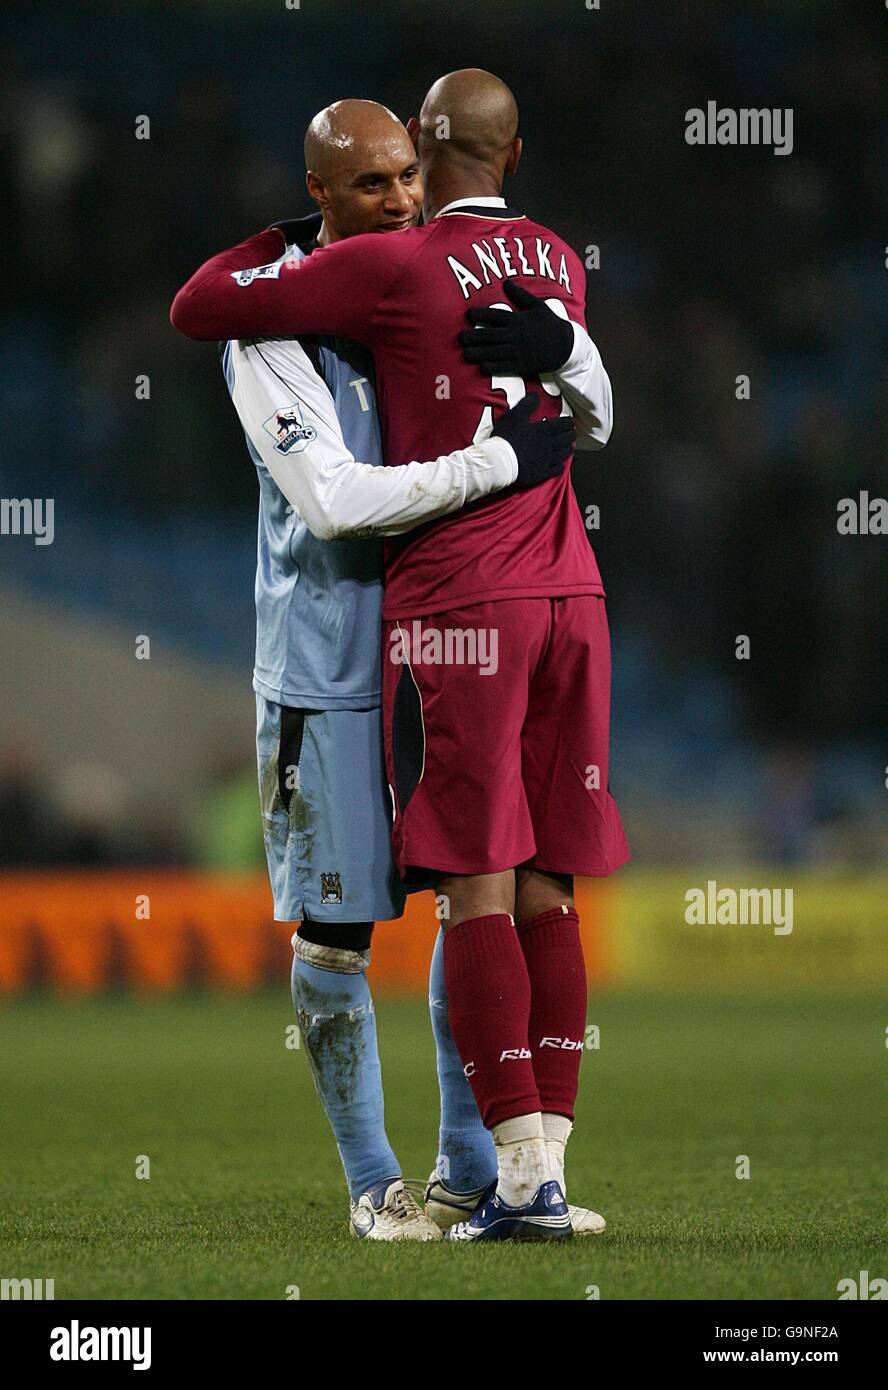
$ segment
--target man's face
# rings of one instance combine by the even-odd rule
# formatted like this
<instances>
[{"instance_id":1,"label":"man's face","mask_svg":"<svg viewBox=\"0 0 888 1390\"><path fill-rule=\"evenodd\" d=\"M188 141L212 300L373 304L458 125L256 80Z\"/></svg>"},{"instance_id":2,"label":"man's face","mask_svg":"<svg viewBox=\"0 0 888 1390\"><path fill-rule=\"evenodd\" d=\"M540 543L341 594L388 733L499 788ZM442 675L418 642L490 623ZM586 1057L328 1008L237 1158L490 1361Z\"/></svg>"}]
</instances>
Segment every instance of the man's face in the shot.
<instances>
[{"instance_id":1,"label":"man's face","mask_svg":"<svg viewBox=\"0 0 888 1390\"><path fill-rule=\"evenodd\" d=\"M363 233L401 231L416 225L422 209L423 185L415 151L405 131L392 128L387 132L365 137L355 137L346 148L336 151L334 164L324 178L310 170L307 179L308 190L318 203L332 232L340 239Z\"/></svg>"}]
</instances>

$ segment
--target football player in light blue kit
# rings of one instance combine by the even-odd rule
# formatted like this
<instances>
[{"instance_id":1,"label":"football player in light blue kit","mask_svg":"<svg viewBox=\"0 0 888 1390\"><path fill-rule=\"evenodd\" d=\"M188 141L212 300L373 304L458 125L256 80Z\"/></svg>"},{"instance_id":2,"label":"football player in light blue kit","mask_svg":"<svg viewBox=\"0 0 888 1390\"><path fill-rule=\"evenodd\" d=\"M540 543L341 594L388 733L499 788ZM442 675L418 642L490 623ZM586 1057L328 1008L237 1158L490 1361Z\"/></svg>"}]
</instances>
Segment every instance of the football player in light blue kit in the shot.
<instances>
[{"instance_id":1,"label":"football player in light blue kit","mask_svg":"<svg viewBox=\"0 0 888 1390\"><path fill-rule=\"evenodd\" d=\"M533 404L519 404L499 421L493 437L435 460L383 468L370 356L364 348L339 340L230 341L222 355L225 375L260 482L257 584L257 638L254 680L261 807L276 919L301 922L293 940L292 996L314 1079L337 1142L349 1187L353 1234L379 1240L440 1238L440 1231L406 1188L386 1134L373 1002L366 976L373 923L402 915L405 899L390 851L391 802L384 769L381 722L381 537L404 531L510 485L529 486L561 471L566 453L553 433L527 421ZM281 264L345 236L368 232L394 234L417 223L424 194L415 153L402 124L376 102L338 102L313 119L306 138L307 185L323 213L278 226L286 247L278 262L237 274L240 282L280 274ZM491 1139L480 1120L449 1033L439 954L430 990L442 1088L442 1152L461 1154L456 1190L485 1186L497 1169Z\"/></svg>"}]
</instances>

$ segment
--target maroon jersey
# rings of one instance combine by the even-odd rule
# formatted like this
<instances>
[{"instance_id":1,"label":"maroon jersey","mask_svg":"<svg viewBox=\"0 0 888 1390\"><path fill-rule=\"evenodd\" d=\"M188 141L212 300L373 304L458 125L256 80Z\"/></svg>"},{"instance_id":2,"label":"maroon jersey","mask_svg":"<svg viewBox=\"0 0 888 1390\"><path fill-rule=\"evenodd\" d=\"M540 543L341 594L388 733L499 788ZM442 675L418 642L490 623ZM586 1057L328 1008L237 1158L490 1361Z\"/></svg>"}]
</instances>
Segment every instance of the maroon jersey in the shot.
<instances>
[{"instance_id":1,"label":"maroon jersey","mask_svg":"<svg viewBox=\"0 0 888 1390\"><path fill-rule=\"evenodd\" d=\"M501 286L512 278L540 297L561 300L570 318L585 327L585 271L579 258L557 235L511 208L462 205L408 232L362 235L321 248L302 261L270 265L281 253L281 234L267 231L208 261L176 297L172 319L188 336L206 338L290 337L307 334L336 334L365 343L374 353L383 444L387 460L434 458L488 435L497 417L532 388L541 395L536 419L569 412L553 379L523 383L516 377L487 378L464 360L456 335L467 326L466 309L496 305L511 308ZM530 489L498 495L386 542L385 616L393 618L418 616L491 600L603 593L599 572L571 486L569 468L560 476Z\"/></svg>"}]
</instances>

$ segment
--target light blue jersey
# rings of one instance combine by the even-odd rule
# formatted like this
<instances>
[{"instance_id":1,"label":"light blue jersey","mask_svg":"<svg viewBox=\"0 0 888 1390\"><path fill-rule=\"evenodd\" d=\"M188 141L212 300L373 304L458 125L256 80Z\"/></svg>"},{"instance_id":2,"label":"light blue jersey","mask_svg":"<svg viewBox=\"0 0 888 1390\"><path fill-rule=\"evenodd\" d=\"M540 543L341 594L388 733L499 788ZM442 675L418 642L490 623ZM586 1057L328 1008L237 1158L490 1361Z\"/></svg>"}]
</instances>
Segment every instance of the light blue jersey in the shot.
<instances>
[{"instance_id":1,"label":"light blue jersey","mask_svg":"<svg viewBox=\"0 0 888 1390\"><path fill-rule=\"evenodd\" d=\"M318 540L284 496L248 435L247 447L257 470L260 491L256 585L257 634L253 689L275 703L308 709L366 709L378 707L381 697L380 643L382 596L382 542L378 539ZM293 352L304 353L330 391L344 442L356 458L381 467L382 457L370 355L353 343L339 343L335 353L329 347L292 343ZM233 396L235 388L236 356L229 342L223 360L226 380ZM287 381L281 405L289 404L289 390L299 396L299 382ZM289 453L287 432L275 447ZM263 343L257 343L252 350L262 355Z\"/></svg>"}]
</instances>

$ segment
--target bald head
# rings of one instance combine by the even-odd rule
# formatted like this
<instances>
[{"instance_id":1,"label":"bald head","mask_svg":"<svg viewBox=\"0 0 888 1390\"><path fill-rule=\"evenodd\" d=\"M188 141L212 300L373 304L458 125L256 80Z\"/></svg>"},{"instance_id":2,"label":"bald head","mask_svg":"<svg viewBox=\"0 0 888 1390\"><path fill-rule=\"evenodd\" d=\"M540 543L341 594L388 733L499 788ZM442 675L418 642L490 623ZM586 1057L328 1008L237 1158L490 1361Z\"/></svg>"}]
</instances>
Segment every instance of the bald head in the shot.
<instances>
[{"instance_id":1,"label":"bald head","mask_svg":"<svg viewBox=\"0 0 888 1390\"><path fill-rule=\"evenodd\" d=\"M384 146L409 144L409 138L403 125L389 109L376 102L362 99L343 99L321 110L311 121L305 135L304 150L306 169L327 178L363 160L368 149Z\"/></svg>"},{"instance_id":2,"label":"bald head","mask_svg":"<svg viewBox=\"0 0 888 1390\"><path fill-rule=\"evenodd\" d=\"M319 238L320 244L367 232L405 230L417 224L422 206L423 187L413 143L405 127L391 111L375 101L348 99L332 103L313 118L305 134L306 188L323 212L323 226Z\"/></svg>"},{"instance_id":3,"label":"bald head","mask_svg":"<svg viewBox=\"0 0 888 1390\"><path fill-rule=\"evenodd\" d=\"M436 139L467 158L489 166L505 159L516 138L518 129L518 108L511 90L496 76L482 69L470 68L453 72L434 82L423 103L419 120L421 136Z\"/></svg>"},{"instance_id":4,"label":"bald head","mask_svg":"<svg viewBox=\"0 0 888 1390\"><path fill-rule=\"evenodd\" d=\"M425 187L425 214L427 221L448 203L460 198L501 195L505 177L517 171L523 144L518 134L518 108L512 92L500 78L482 69L471 68L452 72L434 82L423 103L419 119L413 118L407 125L419 152Z\"/></svg>"}]
</instances>

